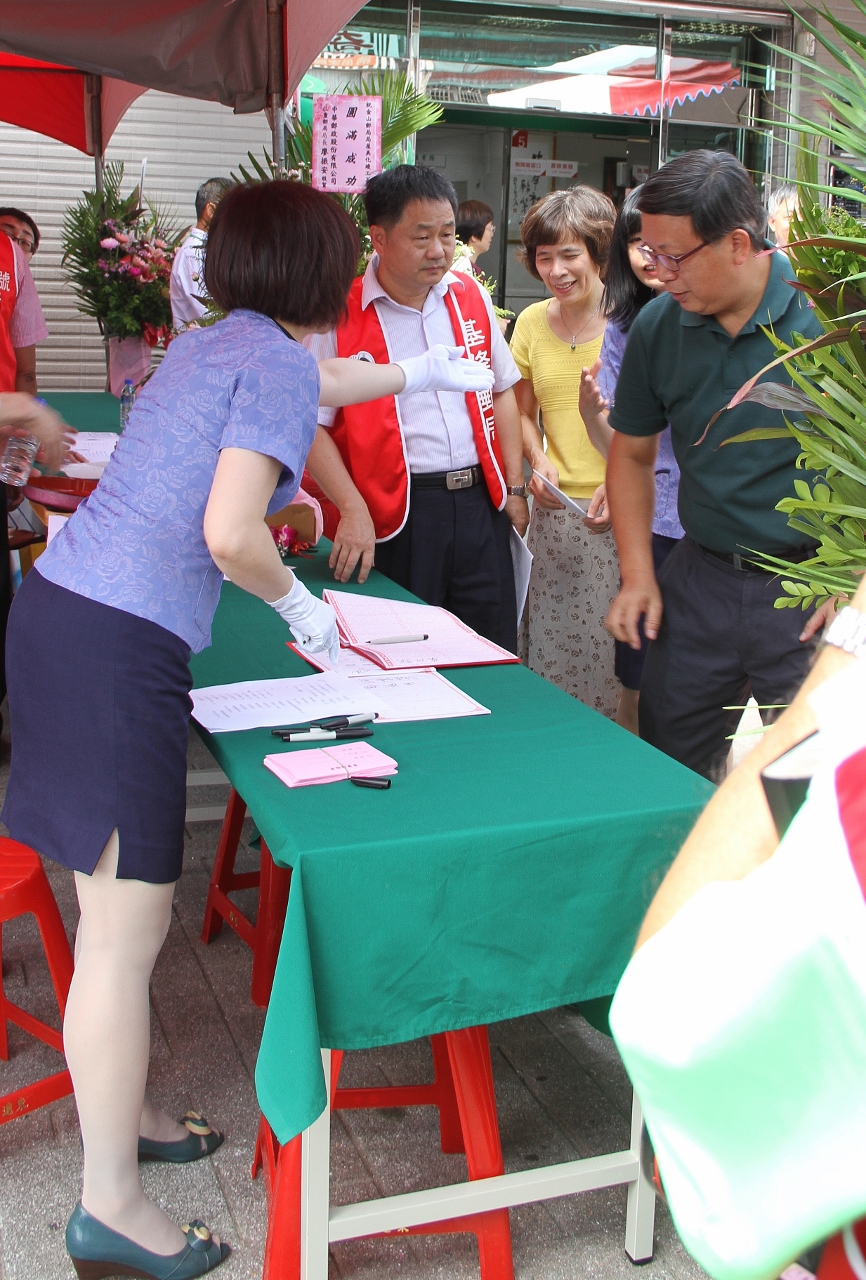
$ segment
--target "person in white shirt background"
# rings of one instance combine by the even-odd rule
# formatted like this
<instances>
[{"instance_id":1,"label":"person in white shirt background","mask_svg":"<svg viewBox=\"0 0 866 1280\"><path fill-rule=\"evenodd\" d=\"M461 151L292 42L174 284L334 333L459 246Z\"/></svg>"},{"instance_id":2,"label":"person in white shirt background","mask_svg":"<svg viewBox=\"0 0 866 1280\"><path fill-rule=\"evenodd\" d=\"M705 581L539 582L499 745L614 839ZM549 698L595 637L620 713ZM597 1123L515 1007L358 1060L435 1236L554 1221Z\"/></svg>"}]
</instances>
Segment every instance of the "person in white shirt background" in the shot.
<instances>
[{"instance_id":1,"label":"person in white shirt background","mask_svg":"<svg viewBox=\"0 0 866 1280\"><path fill-rule=\"evenodd\" d=\"M205 313L207 309L203 279L203 261L208 229L217 205L222 197L234 185L229 178L216 177L207 180L198 189L195 200L197 221L175 256L172 267L170 285L170 298L174 328L179 328L199 320Z\"/></svg>"}]
</instances>

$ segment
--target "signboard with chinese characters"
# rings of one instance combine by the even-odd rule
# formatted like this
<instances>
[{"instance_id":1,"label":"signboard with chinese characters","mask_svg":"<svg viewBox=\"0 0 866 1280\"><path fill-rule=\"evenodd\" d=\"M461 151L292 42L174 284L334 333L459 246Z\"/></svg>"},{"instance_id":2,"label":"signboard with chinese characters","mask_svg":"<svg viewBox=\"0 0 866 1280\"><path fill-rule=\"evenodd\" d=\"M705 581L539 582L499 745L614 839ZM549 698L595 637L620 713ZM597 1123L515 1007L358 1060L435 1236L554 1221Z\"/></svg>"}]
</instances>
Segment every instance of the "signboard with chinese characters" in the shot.
<instances>
[{"instance_id":1,"label":"signboard with chinese characters","mask_svg":"<svg viewBox=\"0 0 866 1280\"><path fill-rule=\"evenodd\" d=\"M313 95L312 186L320 191L338 193L363 192L369 177L381 171L381 98L347 94L334 95Z\"/></svg>"}]
</instances>

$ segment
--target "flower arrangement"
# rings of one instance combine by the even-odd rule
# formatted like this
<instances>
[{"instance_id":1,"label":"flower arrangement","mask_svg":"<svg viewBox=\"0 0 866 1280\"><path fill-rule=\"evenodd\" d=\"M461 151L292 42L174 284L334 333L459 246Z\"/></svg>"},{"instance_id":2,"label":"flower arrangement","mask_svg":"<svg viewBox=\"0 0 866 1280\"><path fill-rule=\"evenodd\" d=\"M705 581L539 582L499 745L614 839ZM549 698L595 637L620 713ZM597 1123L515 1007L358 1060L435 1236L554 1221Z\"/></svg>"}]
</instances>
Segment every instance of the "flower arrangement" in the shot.
<instances>
[{"instance_id":1,"label":"flower arrangement","mask_svg":"<svg viewBox=\"0 0 866 1280\"><path fill-rule=\"evenodd\" d=\"M280 526L271 526L271 535L283 560L293 556L308 557L312 544L307 541L300 539L298 530L291 526L284 525Z\"/></svg>"},{"instance_id":2,"label":"flower arrangement","mask_svg":"<svg viewBox=\"0 0 866 1280\"><path fill-rule=\"evenodd\" d=\"M105 338L143 337L151 347L170 338L172 321L169 294L170 268L183 232L162 211L141 205L138 187L127 197L120 196L124 165L115 163L105 166L103 192L87 191L66 213L62 230L63 266L79 301L80 311L95 318Z\"/></svg>"}]
</instances>

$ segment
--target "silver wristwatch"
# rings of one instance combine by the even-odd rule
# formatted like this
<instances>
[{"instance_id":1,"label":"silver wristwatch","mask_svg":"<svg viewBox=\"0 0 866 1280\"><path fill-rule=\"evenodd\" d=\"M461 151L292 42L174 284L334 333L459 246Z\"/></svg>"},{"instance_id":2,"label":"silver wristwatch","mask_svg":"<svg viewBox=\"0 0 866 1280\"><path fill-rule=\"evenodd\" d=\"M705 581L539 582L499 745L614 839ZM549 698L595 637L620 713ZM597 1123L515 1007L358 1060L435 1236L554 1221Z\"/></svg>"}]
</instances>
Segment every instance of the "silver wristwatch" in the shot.
<instances>
[{"instance_id":1,"label":"silver wristwatch","mask_svg":"<svg viewBox=\"0 0 866 1280\"><path fill-rule=\"evenodd\" d=\"M515 496L523 498L526 498L527 494L527 487L525 484L520 486L507 486L507 494L510 496Z\"/></svg>"},{"instance_id":2,"label":"silver wristwatch","mask_svg":"<svg viewBox=\"0 0 866 1280\"><path fill-rule=\"evenodd\" d=\"M840 648L858 658L866 658L866 615L849 606L843 609L837 614L824 636L824 642Z\"/></svg>"}]
</instances>

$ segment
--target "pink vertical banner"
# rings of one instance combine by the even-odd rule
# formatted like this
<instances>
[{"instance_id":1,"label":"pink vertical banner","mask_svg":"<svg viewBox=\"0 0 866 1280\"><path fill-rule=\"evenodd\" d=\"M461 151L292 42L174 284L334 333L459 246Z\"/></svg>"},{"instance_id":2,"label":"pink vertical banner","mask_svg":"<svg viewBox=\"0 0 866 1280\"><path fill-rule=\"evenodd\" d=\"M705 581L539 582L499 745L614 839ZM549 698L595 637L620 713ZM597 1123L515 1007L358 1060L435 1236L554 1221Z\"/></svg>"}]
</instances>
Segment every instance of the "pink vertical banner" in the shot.
<instances>
[{"instance_id":1,"label":"pink vertical banner","mask_svg":"<svg viewBox=\"0 0 866 1280\"><path fill-rule=\"evenodd\" d=\"M339 95L313 95L312 187L325 192L346 193L363 191L369 177L381 170L382 101L380 97L343 94Z\"/></svg>"}]
</instances>

